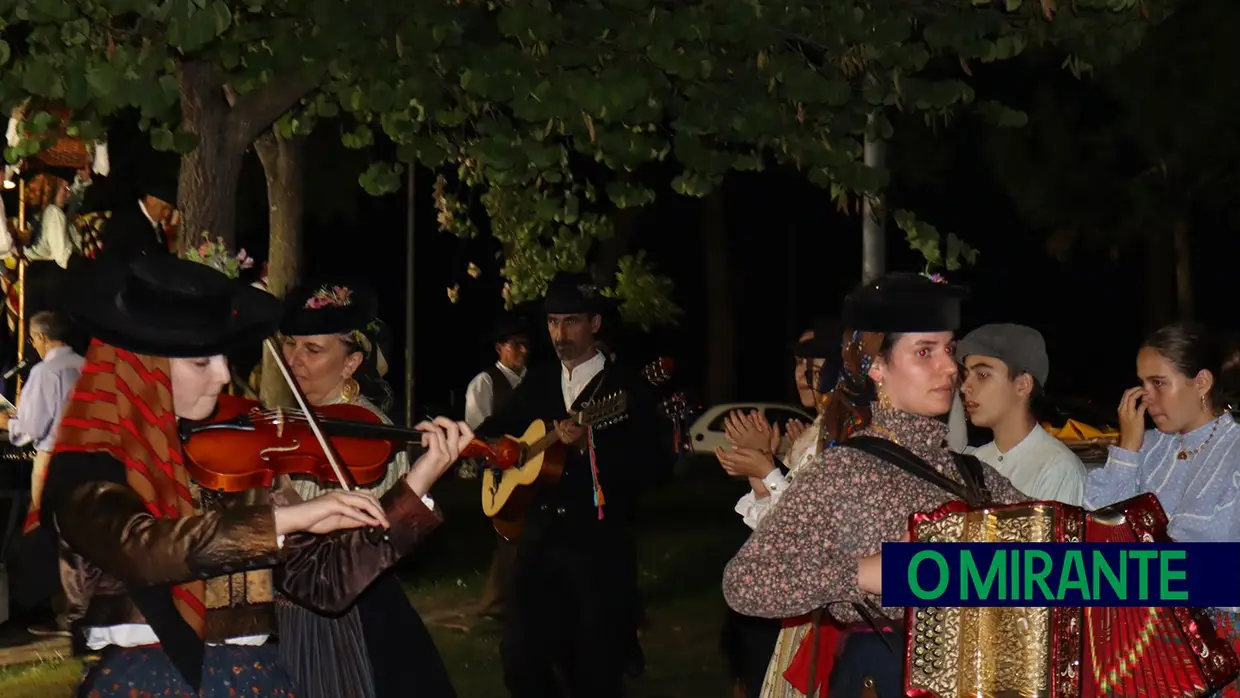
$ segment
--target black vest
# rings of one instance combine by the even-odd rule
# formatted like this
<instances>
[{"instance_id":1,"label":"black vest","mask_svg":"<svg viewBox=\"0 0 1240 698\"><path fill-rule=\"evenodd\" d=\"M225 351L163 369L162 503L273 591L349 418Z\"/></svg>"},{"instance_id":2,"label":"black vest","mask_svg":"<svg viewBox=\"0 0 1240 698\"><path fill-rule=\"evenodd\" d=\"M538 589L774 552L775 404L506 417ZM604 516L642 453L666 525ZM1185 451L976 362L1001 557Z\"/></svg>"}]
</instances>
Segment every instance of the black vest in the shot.
<instances>
[{"instance_id":1,"label":"black vest","mask_svg":"<svg viewBox=\"0 0 1240 698\"><path fill-rule=\"evenodd\" d=\"M492 414L500 410L513 393L514 389L507 376L501 369L498 364L492 364L486 368L484 372L492 378Z\"/></svg>"}]
</instances>

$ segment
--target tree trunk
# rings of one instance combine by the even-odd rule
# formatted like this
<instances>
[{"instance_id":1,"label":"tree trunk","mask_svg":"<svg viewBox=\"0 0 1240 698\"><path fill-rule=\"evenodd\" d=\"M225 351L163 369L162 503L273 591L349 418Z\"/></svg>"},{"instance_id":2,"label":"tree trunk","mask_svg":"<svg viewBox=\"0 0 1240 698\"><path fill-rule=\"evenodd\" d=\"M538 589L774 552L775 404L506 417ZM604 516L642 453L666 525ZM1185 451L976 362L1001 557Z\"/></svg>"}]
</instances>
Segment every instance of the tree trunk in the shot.
<instances>
[{"instance_id":1,"label":"tree trunk","mask_svg":"<svg viewBox=\"0 0 1240 698\"><path fill-rule=\"evenodd\" d=\"M232 249L236 243L236 194L245 150L271 128L272 124L318 85L320 77L315 74L291 73L275 77L263 87L239 96L227 84L224 75L209 63L190 61L180 64L181 127L197 136L197 147L182 157L179 179L178 207L183 217L181 243L183 251L187 240L196 241L204 230L221 239Z\"/></svg>"},{"instance_id":2,"label":"tree trunk","mask_svg":"<svg viewBox=\"0 0 1240 698\"><path fill-rule=\"evenodd\" d=\"M1180 320L1191 321L1194 315L1194 303L1192 281L1191 244L1187 220L1181 217L1174 224L1173 235L1175 255L1176 297Z\"/></svg>"},{"instance_id":3,"label":"tree trunk","mask_svg":"<svg viewBox=\"0 0 1240 698\"><path fill-rule=\"evenodd\" d=\"M269 220L268 291L282 299L298 282L301 268L304 191L302 175L304 144L303 138L284 139L269 130L255 141L255 147L263 166L266 180L269 206ZM260 397L265 404L291 406L294 402L291 392L269 354L264 351L260 382Z\"/></svg>"},{"instance_id":4,"label":"tree trunk","mask_svg":"<svg viewBox=\"0 0 1240 698\"><path fill-rule=\"evenodd\" d=\"M197 135L198 146L182 157L179 175L178 208L182 215L180 246L182 251L189 245L197 243L203 231L223 239L230 248L235 247L236 219L236 194L246 143L237 143L230 114L231 109L225 95L223 82L211 67L200 63L188 62L182 65L180 73L182 128Z\"/></svg>"},{"instance_id":5,"label":"tree trunk","mask_svg":"<svg viewBox=\"0 0 1240 698\"><path fill-rule=\"evenodd\" d=\"M885 273L885 249L886 237L885 233L886 211L880 196L866 196L863 200L863 244L862 281L867 282L877 278ZM867 167L878 169L884 168L886 159L885 144L882 140L874 140L867 136L864 142L864 161ZM877 115L873 113L867 119L873 129Z\"/></svg>"},{"instance_id":6,"label":"tree trunk","mask_svg":"<svg viewBox=\"0 0 1240 698\"><path fill-rule=\"evenodd\" d=\"M707 383L706 396L711 405L731 400L735 392L735 339L734 317L728 259L725 200L722 188L719 188L704 201L704 208L702 236L704 245L707 309Z\"/></svg>"}]
</instances>

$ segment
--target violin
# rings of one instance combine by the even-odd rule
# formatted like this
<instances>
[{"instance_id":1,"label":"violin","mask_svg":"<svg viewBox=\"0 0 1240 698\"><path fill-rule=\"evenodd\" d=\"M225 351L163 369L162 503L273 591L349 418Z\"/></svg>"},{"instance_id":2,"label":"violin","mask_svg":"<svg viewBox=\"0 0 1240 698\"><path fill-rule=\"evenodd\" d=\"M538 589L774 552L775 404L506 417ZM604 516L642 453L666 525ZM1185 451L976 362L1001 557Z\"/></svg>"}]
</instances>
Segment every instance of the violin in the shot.
<instances>
[{"instance_id":1,"label":"violin","mask_svg":"<svg viewBox=\"0 0 1240 698\"><path fill-rule=\"evenodd\" d=\"M324 482L333 482L348 490L382 480L398 446L421 442L423 432L385 423L380 416L357 404L336 404L310 408L274 343L269 338L266 343L300 407L292 409L264 407L259 401L224 394L219 396L215 413L209 420L180 423L186 471L202 486L215 491L234 492L270 487L276 477L283 475L307 475ZM521 444L506 438L494 444L475 438L460 455L485 458L492 467L504 469L516 465L521 457Z\"/></svg>"},{"instance_id":2,"label":"violin","mask_svg":"<svg viewBox=\"0 0 1240 698\"><path fill-rule=\"evenodd\" d=\"M324 482L340 482L302 411L295 409L267 409L258 401L224 394L220 396L215 414L208 420L200 422L182 422L181 429L187 471L203 486L216 491L233 492L271 486L273 479L281 475L307 475ZM352 404L336 404L313 408L320 423L348 476L349 485L367 485L383 479L398 442L420 441L421 433L385 424L380 417L364 407Z\"/></svg>"}]
</instances>

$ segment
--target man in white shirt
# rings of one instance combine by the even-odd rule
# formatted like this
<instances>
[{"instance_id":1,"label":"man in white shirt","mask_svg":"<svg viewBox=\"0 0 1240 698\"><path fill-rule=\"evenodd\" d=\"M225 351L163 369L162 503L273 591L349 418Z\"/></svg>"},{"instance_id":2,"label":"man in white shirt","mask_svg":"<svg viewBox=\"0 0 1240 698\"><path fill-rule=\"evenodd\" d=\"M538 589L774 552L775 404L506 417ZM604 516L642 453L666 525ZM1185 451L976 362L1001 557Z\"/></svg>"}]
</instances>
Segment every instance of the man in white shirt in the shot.
<instances>
[{"instance_id":1,"label":"man in white shirt","mask_svg":"<svg viewBox=\"0 0 1240 698\"><path fill-rule=\"evenodd\" d=\"M956 353L965 370L961 394L971 423L992 430L994 440L978 448L966 450L1008 478L1016 489L1035 499L1057 501L1078 506L1082 505L1085 469L1078 457L1067 446L1042 429L1030 405L1040 394L1050 371L1043 336L1033 328L1011 324L983 325L958 342Z\"/></svg>"},{"instance_id":2,"label":"man in white shirt","mask_svg":"<svg viewBox=\"0 0 1240 698\"><path fill-rule=\"evenodd\" d=\"M494 336L497 361L472 379L466 388L465 403L465 421L471 428L475 428L494 412L518 386L524 377L529 345L529 333L525 323L519 317L506 316L499 323Z\"/></svg>"},{"instance_id":3,"label":"man in white shirt","mask_svg":"<svg viewBox=\"0 0 1240 698\"><path fill-rule=\"evenodd\" d=\"M525 377L530 331L519 316L507 315L498 324L494 336L497 361L474 378L466 388L465 421L473 430L504 404ZM493 555L489 573L477 611L480 616L500 619L504 613L505 590L510 582L513 565L516 555L516 544L497 536L497 547Z\"/></svg>"}]
</instances>

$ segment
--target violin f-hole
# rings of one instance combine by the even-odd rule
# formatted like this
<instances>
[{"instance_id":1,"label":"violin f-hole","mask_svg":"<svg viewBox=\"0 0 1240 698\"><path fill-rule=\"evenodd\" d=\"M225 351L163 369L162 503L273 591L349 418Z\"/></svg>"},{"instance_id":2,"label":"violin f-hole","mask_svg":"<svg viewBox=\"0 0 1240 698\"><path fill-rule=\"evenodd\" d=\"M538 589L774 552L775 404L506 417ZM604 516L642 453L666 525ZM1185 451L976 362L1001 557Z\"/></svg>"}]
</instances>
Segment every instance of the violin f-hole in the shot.
<instances>
[{"instance_id":1,"label":"violin f-hole","mask_svg":"<svg viewBox=\"0 0 1240 698\"><path fill-rule=\"evenodd\" d=\"M300 441L294 440L292 444L288 446L274 446L261 449L259 453L260 458L265 461L270 461L271 459L268 454L273 453L285 453L294 452L300 449Z\"/></svg>"}]
</instances>

